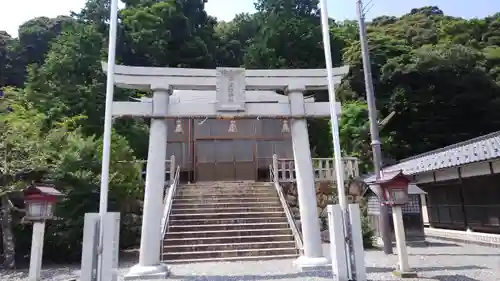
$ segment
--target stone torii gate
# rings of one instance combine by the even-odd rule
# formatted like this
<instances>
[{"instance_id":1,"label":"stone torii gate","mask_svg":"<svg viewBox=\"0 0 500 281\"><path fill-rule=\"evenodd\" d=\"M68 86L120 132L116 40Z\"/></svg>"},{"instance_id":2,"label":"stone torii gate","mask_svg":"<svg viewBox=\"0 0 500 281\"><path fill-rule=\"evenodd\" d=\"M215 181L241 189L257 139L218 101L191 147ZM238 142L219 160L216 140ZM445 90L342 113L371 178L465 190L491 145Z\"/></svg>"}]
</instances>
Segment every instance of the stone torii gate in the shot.
<instances>
[{"instance_id":1,"label":"stone torii gate","mask_svg":"<svg viewBox=\"0 0 500 281\"><path fill-rule=\"evenodd\" d=\"M165 179L167 140L167 118L191 118L195 117L212 118L224 116L228 118L290 118L291 133L298 190L303 239L303 254L295 262L301 269L307 269L325 266L328 262L323 254L319 227L313 170L306 118L330 117L329 102L304 102L304 91L327 89L327 69L250 70L238 68L196 69L145 67L137 67L117 65L115 69L115 85L123 88L147 90L153 90L152 102L132 102L114 101L112 113L114 117L131 116L151 118L141 237L139 263L131 268L127 277L132 278L163 278L169 274L169 268L160 262L161 232L160 228L163 210L163 195ZM168 97L177 89L183 90L216 91L217 100L212 103L178 103ZM282 90L289 97L286 102L249 103L245 102L245 95L249 95L258 90ZM336 83L348 72L348 66L333 69ZM340 102L335 105L340 113ZM104 72L108 68L103 64Z\"/></svg>"}]
</instances>

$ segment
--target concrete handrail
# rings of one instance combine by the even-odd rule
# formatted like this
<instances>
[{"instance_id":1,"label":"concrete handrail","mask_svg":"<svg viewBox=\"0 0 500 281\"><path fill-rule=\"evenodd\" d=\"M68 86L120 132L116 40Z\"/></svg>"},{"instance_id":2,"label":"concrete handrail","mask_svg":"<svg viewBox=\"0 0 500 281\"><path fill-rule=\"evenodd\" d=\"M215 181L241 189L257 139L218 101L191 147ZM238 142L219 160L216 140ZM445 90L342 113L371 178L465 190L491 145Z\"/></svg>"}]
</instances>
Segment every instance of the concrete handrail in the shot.
<instances>
[{"instance_id":1,"label":"concrete handrail","mask_svg":"<svg viewBox=\"0 0 500 281\"><path fill-rule=\"evenodd\" d=\"M272 165L269 166L270 178L276 190L281 204L284 210L287 219L292 231L294 237L295 243L300 252L304 251L303 250L303 244L302 239L295 220L294 216L288 203L284 195L281 187L278 181L274 170Z\"/></svg>"},{"instance_id":2,"label":"concrete handrail","mask_svg":"<svg viewBox=\"0 0 500 281\"><path fill-rule=\"evenodd\" d=\"M181 166L177 166L175 173L175 175L171 184L164 199L164 210L163 214L161 227L162 229L162 239L164 238L166 233L173 201L179 181L180 167Z\"/></svg>"}]
</instances>

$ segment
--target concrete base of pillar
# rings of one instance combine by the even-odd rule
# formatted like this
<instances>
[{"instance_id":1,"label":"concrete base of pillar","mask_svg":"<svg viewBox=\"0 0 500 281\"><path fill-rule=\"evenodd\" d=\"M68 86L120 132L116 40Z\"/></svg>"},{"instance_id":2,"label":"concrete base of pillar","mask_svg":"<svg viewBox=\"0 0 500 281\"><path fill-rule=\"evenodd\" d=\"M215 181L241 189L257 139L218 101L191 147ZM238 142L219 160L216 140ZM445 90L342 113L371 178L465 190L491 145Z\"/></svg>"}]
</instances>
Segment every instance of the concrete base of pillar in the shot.
<instances>
[{"instance_id":1,"label":"concrete base of pillar","mask_svg":"<svg viewBox=\"0 0 500 281\"><path fill-rule=\"evenodd\" d=\"M154 280L163 279L167 278L170 272L170 268L165 264L161 264L154 266L142 266L138 264L131 267L128 273L124 276L124 280Z\"/></svg>"},{"instance_id":2,"label":"concrete base of pillar","mask_svg":"<svg viewBox=\"0 0 500 281\"><path fill-rule=\"evenodd\" d=\"M393 275L400 278L418 278L418 276L417 272L412 271L404 272L396 270L397 271L393 271Z\"/></svg>"},{"instance_id":3,"label":"concrete base of pillar","mask_svg":"<svg viewBox=\"0 0 500 281\"><path fill-rule=\"evenodd\" d=\"M331 270L331 263L327 258L323 257L311 257L301 256L294 261L294 265L300 269L302 271L306 271L325 270L323 269Z\"/></svg>"}]
</instances>

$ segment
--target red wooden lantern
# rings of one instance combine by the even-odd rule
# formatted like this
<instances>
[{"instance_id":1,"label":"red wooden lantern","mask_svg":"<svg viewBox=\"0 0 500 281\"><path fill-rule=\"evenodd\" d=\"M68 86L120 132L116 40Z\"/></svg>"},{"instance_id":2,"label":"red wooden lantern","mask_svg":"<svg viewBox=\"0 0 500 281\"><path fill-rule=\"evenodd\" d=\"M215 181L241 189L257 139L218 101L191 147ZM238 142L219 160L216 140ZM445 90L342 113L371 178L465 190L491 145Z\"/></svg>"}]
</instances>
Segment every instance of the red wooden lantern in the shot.
<instances>
[{"instance_id":1,"label":"red wooden lantern","mask_svg":"<svg viewBox=\"0 0 500 281\"><path fill-rule=\"evenodd\" d=\"M41 221L53 218L54 206L56 202L58 197L63 195L51 185L43 184L33 184L24 190L24 199L26 206L26 214L25 219L32 221Z\"/></svg>"},{"instance_id":2,"label":"red wooden lantern","mask_svg":"<svg viewBox=\"0 0 500 281\"><path fill-rule=\"evenodd\" d=\"M379 180L375 181L381 188L383 192L383 200L385 204L393 206L394 205L405 205L408 201L408 189L410 181L408 177L404 175L402 171L395 171L393 172L382 172Z\"/></svg>"}]
</instances>

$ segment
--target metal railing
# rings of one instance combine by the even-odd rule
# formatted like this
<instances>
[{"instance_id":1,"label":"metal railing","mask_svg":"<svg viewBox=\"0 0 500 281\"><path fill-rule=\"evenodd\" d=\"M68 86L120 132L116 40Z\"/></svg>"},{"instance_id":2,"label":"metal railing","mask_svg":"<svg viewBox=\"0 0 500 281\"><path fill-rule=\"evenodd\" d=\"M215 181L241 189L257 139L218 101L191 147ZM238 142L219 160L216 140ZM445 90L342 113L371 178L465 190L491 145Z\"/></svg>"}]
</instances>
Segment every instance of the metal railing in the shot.
<instances>
[{"instance_id":1,"label":"metal railing","mask_svg":"<svg viewBox=\"0 0 500 281\"><path fill-rule=\"evenodd\" d=\"M163 213L161 226L162 232L162 242L164 238L168 227L169 219L172 207L173 201L179 181L180 170L180 166L177 166L175 173L175 175L172 180L170 185L164 198L164 209Z\"/></svg>"},{"instance_id":2,"label":"metal railing","mask_svg":"<svg viewBox=\"0 0 500 281\"><path fill-rule=\"evenodd\" d=\"M334 158L312 158L315 181L336 181ZM278 158L277 161L276 173L275 174L279 182L296 182L294 159L288 158ZM344 157L342 158L344 174L345 179L354 178L359 177L358 159L355 157Z\"/></svg>"},{"instance_id":3,"label":"metal railing","mask_svg":"<svg viewBox=\"0 0 500 281\"><path fill-rule=\"evenodd\" d=\"M276 190L281 204L284 210L287 219L293 234L296 246L300 253L304 252L303 251L303 243L302 238L297 226L294 215L287 201L280 184L275 176L275 169L272 167L275 165L270 165L269 168L270 176L270 180L273 184ZM274 164L277 161L273 161Z\"/></svg>"}]
</instances>

